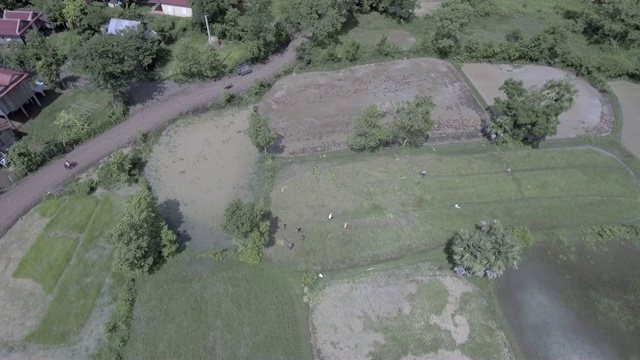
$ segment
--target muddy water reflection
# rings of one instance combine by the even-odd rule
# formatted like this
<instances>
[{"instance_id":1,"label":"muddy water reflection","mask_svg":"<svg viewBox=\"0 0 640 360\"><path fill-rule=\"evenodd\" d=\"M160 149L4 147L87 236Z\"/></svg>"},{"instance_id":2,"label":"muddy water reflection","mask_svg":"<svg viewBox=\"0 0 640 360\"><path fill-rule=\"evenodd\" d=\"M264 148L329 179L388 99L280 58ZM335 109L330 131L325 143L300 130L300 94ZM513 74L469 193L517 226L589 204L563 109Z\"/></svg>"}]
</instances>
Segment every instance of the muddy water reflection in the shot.
<instances>
[{"instance_id":1,"label":"muddy water reflection","mask_svg":"<svg viewBox=\"0 0 640 360\"><path fill-rule=\"evenodd\" d=\"M611 242L592 250L580 247L574 250L554 246L547 243L538 246L527 253L527 258L518 270L507 272L498 285L498 293L502 310L521 350L527 359L636 359L640 357L640 292L639 242ZM576 260L564 260L572 257Z\"/></svg>"}]
</instances>

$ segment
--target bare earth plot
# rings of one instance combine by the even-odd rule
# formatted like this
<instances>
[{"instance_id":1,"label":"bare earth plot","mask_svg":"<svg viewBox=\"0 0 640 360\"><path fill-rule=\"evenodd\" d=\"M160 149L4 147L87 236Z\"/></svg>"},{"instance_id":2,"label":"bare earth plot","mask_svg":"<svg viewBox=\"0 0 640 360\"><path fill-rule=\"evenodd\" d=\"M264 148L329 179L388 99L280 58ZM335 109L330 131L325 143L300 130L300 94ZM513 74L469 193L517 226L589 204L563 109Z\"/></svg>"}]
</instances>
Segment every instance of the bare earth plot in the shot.
<instances>
[{"instance_id":1,"label":"bare earth plot","mask_svg":"<svg viewBox=\"0 0 640 360\"><path fill-rule=\"evenodd\" d=\"M179 123L167 129L156 144L145 170L145 175L152 187L162 213L174 230L185 232L190 244L199 248L210 248L216 244L221 244L223 237L218 230L226 205L236 197L248 197L249 183L260 155L244 133L250 109L242 110L212 111Z\"/></svg>"},{"instance_id":2,"label":"bare earth plot","mask_svg":"<svg viewBox=\"0 0 640 360\"><path fill-rule=\"evenodd\" d=\"M578 88L579 94L575 104L570 110L560 115L557 135L550 137L550 139L570 138L585 134L605 135L610 133L613 125L614 116L612 104L592 86L588 82L565 71L546 66L528 65L465 64L462 69L486 102L490 105L494 103L494 97L505 97L504 93L498 89L508 77L523 81L525 87L541 87L547 80L569 77Z\"/></svg>"},{"instance_id":3,"label":"bare earth plot","mask_svg":"<svg viewBox=\"0 0 640 360\"><path fill-rule=\"evenodd\" d=\"M316 295L320 300L312 309L310 328L315 358L324 360L343 359L382 359L429 360L512 359L513 355L504 334L493 321L491 312L480 291L464 279L422 264L396 270L365 275L361 278L332 281Z\"/></svg>"},{"instance_id":4,"label":"bare earth plot","mask_svg":"<svg viewBox=\"0 0 640 360\"><path fill-rule=\"evenodd\" d=\"M384 111L392 110L397 102L413 100L416 95L431 95L436 106L433 112L435 125L430 141L441 142L478 138L480 134L481 124L487 115L475 98L471 90L454 68L447 62L435 59L422 58L359 66L333 72L318 72L291 75L277 82L264 97L260 105L260 111L270 116L276 132L282 136L283 155L295 155L304 153L331 150L345 147L353 117L358 116L367 105L376 104Z\"/></svg>"},{"instance_id":5,"label":"bare earth plot","mask_svg":"<svg viewBox=\"0 0 640 360\"><path fill-rule=\"evenodd\" d=\"M609 83L618 98L623 114L623 125L621 139L623 145L637 157L640 158L640 129L640 85L625 81L613 81Z\"/></svg>"}]
</instances>

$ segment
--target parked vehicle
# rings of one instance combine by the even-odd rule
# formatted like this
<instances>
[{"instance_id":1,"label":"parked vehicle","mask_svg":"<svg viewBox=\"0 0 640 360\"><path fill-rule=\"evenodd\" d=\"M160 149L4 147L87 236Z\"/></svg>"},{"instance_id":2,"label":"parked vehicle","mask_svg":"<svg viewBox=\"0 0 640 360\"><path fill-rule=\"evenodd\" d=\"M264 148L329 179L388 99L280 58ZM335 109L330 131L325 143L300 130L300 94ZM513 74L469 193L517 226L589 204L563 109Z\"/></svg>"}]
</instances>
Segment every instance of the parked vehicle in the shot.
<instances>
[{"instance_id":1,"label":"parked vehicle","mask_svg":"<svg viewBox=\"0 0 640 360\"><path fill-rule=\"evenodd\" d=\"M243 76L248 74L252 72L252 71L251 67L247 64L241 64L236 70L236 74L240 76Z\"/></svg>"},{"instance_id":2,"label":"parked vehicle","mask_svg":"<svg viewBox=\"0 0 640 360\"><path fill-rule=\"evenodd\" d=\"M233 84L229 83L225 83L224 86L225 89L229 89L233 87Z\"/></svg>"}]
</instances>

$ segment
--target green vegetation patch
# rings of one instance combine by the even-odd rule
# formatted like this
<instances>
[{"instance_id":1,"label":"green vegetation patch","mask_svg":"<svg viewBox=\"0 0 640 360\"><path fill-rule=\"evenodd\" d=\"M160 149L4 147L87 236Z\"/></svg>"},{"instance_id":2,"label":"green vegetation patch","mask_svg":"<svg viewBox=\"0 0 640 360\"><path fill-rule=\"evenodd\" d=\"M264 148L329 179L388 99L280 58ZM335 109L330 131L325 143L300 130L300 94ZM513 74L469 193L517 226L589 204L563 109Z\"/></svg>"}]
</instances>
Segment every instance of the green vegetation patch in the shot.
<instances>
[{"instance_id":1,"label":"green vegetation patch","mask_svg":"<svg viewBox=\"0 0 640 360\"><path fill-rule=\"evenodd\" d=\"M74 252L78 243L77 239L71 239L67 238L63 239L55 238L44 235L39 235L36 240L29 250L21 260L13 274L14 278L29 278L41 285L44 291L48 294L52 292L66 268Z\"/></svg>"},{"instance_id":2,"label":"green vegetation patch","mask_svg":"<svg viewBox=\"0 0 640 360\"><path fill-rule=\"evenodd\" d=\"M74 90L74 92L62 94L52 103L43 107L41 112L33 119L29 121L29 134L22 140L27 142L32 146L37 147L44 146L47 141L51 141L61 136L66 129L64 129L53 122L61 111L74 109L74 105L82 107L84 112L91 112L90 119L90 125L91 129L98 129L109 125L113 121L110 117L109 105L112 99L108 92L93 90Z\"/></svg>"},{"instance_id":3,"label":"green vegetation patch","mask_svg":"<svg viewBox=\"0 0 640 360\"><path fill-rule=\"evenodd\" d=\"M640 214L640 204L635 183L623 165L614 158L595 149L582 148L563 150L530 150L471 155L426 155L399 157L383 155L344 159L310 157L301 164L285 166L272 194L272 212L290 227L276 232L276 246L268 250L269 257L301 268L341 268L399 257L412 252L442 247L455 232L482 220L498 219L506 226L526 226L534 232L564 230L578 231L591 226L617 224ZM293 251L283 246L291 241L296 243ZM296 233L294 229L299 226L303 229L302 234ZM423 177L419 174L423 169L428 173ZM326 219L332 211L333 220ZM300 235L305 235L304 242L300 241Z\"/></svg>"},{"instance_id":4,"label":"green vegetation patch","mask_svg":"<svg viewBox=\"0 0 640 360\"><path fill-rule=\"evenodd\" d=\"M305 308L299 274L267 262L251 266L228 259L223 261L197 260L194 254L186 253L169 260L162 269L139 285L131 336L125 358L146 359L171 358L193 359L202 358L231 359L308 359L311 355L308 345Z\"/></svg>"},{"instance_id":5,"label":"green vegetation patch","mask_svg":"<svg viewBox=\"0 0 640 360\"><path fill-rule=\"evenodd\" d=\"M106 244L106 238L116 219L117 209L110 197L103 197L100 201L92 221L86 231L72 261L57 287L46 314L37 327L26 339L31 342L47 345L57 345L65 343L75 336L79 335L90 317L105 281L110 272L111 256L111 249ZM51 268L47 266L46 271Z\"/></svg>"},{"instance_id":6,"label":"green vegetation patch","mask_svg":"<svg viewBox=\"0 0 640 360\"><path fill-rule=\"evenodd\" d=\"M37 207L37 211L39 215L43 217L48 218L52 217L56 212L60 206L64 203L64 198L60 197L54 197L48 199L44 201Z\"/></svg>"},{"instance_id":7,"label":"green vegetation patch","mask_svg":"<svg viewBox=\"0 0 640 360\"><path fill-rule=\"evenodd\" d=\"M68 198L50 222L45 226L45 231L51 234L72 234L79 235L83 233L92 217L98 203L98 198L91 196L77 196Z\"/></svg>"}]
</instances>

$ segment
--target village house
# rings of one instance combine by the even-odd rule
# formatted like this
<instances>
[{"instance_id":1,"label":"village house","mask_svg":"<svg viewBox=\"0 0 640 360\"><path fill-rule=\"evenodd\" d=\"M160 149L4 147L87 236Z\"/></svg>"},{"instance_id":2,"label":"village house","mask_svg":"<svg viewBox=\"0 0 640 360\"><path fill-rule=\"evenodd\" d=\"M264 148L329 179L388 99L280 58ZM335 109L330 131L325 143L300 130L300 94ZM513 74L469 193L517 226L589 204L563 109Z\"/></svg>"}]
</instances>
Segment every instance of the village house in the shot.
<instances>
[{"instance_id":1,"label":"village house","mask_svg":"<svg viewBox=\"0 0 640 360\"><path fill-rule=\"evenodd\" d=\"M9 121L9 114L19 109L21 109L28 118L28 114L22 105L33 99L38 105L41 105L35 94L35 91L42 91L42 89L35 89L31 87L28 81L29 74L12 70L0 68L0 115Z\"/></svg>"},{"instance_id":2,"label":"village house","mask_svg":"<svg viewBox=\"0 0 640 360\"><path fill-rule=\"evenodd\" d=\"M162 14L180 17L192 17L192 9L190 4L188 0L151 0L147 3L156 5L150 10L154 13Z\"/></svg>"},{"instance_id":3,"label":"village house","mask_svg":"<svg viewBox=\"0 0 640 360\"><path fill-rule=\"evenodd\" d=\"M50 23L45 20L41 12L33 11L15 11L5 10L3 16L0 20L0 42L5 44L14 41L19 41L26 44L26 33L30 30L42 31L47 32L53 29Z\"/></svg>"}]
</instances>

